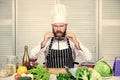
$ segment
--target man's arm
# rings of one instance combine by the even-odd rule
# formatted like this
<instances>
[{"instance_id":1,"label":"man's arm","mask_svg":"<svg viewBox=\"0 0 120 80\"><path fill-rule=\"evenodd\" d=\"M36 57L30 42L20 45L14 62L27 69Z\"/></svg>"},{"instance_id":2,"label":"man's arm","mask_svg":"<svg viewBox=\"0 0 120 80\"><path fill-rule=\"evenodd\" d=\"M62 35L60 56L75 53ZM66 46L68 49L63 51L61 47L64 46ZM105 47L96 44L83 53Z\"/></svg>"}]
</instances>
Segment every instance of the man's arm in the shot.
<instances>
[{"instance_id":1,"label":"man's arm","mask_svg":"<svg viewBox=\"0 0 120 80\"><path fill-rule=\"evenodd\" d=\"M48 46L51 36L52 38L52 33L51 32L47 32L44 36L43 40L42 40L41 44L39 44L32 49L29 54L30 58L38 58L38 55L41 53L45 52L47 46Z\"/></svg>"},{"instance_id":2,"label":"man's arm","mask_svg":"<svg viewBox=\"0 0 120 80\"><path fill-rule=\"evenodd\" d=\"M92 55L88 49L82 45L78 39L77 39L73 33L67 33L66 36L69 40L70 38L70 40L73 44L73 49L77 56L78 55L79 55L83 58L87 60L91 60L92 56Z\"/></svg>"},{"instance_id":3,"label":"man's arm","mask_svg":"<svg viewBox=\"0 0 120 80\"><path fill-rule=\"evenodd\" d=\"M82 44L79 40L80 46L81 49L76 49L78 48L74 47L74 50L76 54L76 56L79 56L83 59L87 60L91 60L92 58L92 54L89 50L88 48L87 48L83 45Z\"/></svg>"},{"instance_id":4,"label":"man's arm","mask_svg":"<svg viewBox=\"0 0 120 80\"><path fill-rule=\"evenodd\" d=\"M72 41L77 49L80 50L82 50L79 44L79 41L78 41L73 33L68 33L67 32L66 37Z\"/></svg>"},{"instance_id":5,"label":"man's arm","mask_svg":"<svg viewBox=\"0 0 120 80\"><path fill-rule=\"evenodd\" d=\"M45 47L46 44L50 39L51 38L53 37L53 33L51 32L47 32L44 36L44 38L42 42L41 43L41 49Z\"/></svg>"}]
</instances>

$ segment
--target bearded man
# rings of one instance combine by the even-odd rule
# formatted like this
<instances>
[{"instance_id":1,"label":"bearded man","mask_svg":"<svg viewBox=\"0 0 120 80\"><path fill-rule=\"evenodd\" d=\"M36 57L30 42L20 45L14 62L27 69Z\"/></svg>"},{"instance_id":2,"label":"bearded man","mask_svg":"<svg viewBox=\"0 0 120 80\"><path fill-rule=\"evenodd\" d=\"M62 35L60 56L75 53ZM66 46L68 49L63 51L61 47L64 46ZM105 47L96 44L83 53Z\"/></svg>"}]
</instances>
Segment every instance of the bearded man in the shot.
<instances>
[{"instance_id":1,"label":"bearded man","mask_svg":"<svg viewBox=\"0 0 120 80\"><path fill-rule=\"evenodd\" d=\"M44 35L44 38L42 42L41 43L40 47L36 47L36 49L34 48L32 52L31 50L30 57L30 58L34 58L36 56L41 53L44 53L45 55L45 63L47 68L64 68L66 66L70 68L73 68L74 66L74 62L76 58L76 56L80 56L80 58L85 58L83 59L90 60L92 58L91 54L87 48L83 46L73 33L71 33L67 32L67 24L68 26L66 19L66 9L64 5L62 4L56 4L54 8L53 9L53 16L52 31L48 32ZM36 50L38 51L33 51Z\"/></svg>"}]
</instances>

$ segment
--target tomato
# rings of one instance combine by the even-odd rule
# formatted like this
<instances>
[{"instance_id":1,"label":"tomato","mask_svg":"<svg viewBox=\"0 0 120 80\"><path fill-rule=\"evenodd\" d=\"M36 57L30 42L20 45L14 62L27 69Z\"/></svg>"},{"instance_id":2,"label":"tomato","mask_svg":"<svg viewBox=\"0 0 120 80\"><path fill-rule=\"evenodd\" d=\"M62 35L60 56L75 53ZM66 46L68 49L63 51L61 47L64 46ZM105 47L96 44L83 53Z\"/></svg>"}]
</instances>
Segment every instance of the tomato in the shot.
<instances>
[{"instance_id":1,"label":"tomato","mask_svg":"<svg viewBox=\"0 0 120 80\"><path fill-rule=\"evenodd\" d=\"M22 76L19 74L15 74L14 78L16 79L14 80L18 80L19 76L20 77Z\"/></svg>"}]
</instances>

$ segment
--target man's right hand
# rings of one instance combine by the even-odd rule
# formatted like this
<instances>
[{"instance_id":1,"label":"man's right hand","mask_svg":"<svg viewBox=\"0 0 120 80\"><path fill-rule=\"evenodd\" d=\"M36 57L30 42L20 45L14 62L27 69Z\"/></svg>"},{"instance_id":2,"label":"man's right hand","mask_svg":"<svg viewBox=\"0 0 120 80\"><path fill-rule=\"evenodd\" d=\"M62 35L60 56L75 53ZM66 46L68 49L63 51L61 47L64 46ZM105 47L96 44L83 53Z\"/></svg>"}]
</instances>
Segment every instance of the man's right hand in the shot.
<instances>
[{"instance_id":1,"label":"man's right hand","mask_svg":"<svg viewBox=\"0 0 120 80\"><path fill-rule=\"evenodd\" d=\"M51 32L47 32L44 36L44 38L42 42L41 43L41 48L45 47L46 43L50 40L49 39L53 37L55 35Z\"/></svg>"}]
</instances>

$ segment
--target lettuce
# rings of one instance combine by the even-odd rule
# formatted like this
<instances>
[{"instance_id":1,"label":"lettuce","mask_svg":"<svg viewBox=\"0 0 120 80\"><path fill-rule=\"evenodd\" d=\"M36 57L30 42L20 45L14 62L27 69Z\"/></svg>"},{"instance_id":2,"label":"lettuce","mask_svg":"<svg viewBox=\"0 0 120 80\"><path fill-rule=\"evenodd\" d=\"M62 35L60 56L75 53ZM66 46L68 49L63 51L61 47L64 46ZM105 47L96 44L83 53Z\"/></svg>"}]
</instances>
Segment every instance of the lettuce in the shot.
<instances>
[{"instance_id":1,"label":"lettuce","mask_svg":"<svg viewBox=\"0 0 120 80\"><path fill-rule=\"evenodd\" d=\"M110 66L107 62L102 60L102 61L97 62L95 65L94 70L95 70L103 77L108 77L113 76L114 73L113 72Z\"/></svg>"},{"instance_id":2,"label":"lettuce","mask_svg":"<svg viewBox=\"0 0 120 80\"><path fill-rule=\"evenodd\" d=\"M46 70L43 66L39 65L37 67L32 69L28 70L28 73L33 74L34 78L34 80L41 80L39 79L45 80L49 80L50 76L50 74L47 69Z\"/></svg>"},{"instance_id":3,"label":"lettuce","mask_svg":"<svg viewBox=\"0 0 120 80\"><path fill-rule=\"evenodd\" d=\"M90 73L91 71L90 80L102 80L102 78L100 74L93 69L90 69L89 67Z\"/></svg>"}]
</instances>

